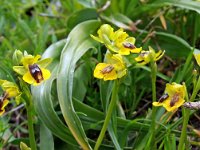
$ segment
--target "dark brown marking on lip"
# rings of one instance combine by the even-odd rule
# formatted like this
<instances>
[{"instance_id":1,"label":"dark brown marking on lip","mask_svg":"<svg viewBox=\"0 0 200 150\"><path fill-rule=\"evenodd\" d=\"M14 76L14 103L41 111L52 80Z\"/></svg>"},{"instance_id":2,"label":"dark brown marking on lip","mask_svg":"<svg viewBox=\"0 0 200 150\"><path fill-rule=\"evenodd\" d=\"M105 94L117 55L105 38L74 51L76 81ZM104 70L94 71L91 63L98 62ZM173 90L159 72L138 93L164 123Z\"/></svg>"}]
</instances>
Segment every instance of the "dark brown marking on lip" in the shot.
<instances>
[{"instance_id":1,"label":"dark brown marking on lip","mask_svg":"<svg viewBox=\"0 0 200 150\"><path fill-rule=\"evenodd\" d=\"M35 80L38 84L39 83L44 80L43 75L41 70L37 64L32 64L34 65L29 65L29 70L31 75Z\"/></svg>"},{"instance_id":2,"label":"dark brown marking on lip","mask_svg":"<svg viewBox=\"0 0 200 150\"><path fill-rule=\"evenodd\" d=\"M109 73L115 68L111 65L110 65L106 67L101 70L101 73L104 74Z\"/></svg>"}]
</instances>

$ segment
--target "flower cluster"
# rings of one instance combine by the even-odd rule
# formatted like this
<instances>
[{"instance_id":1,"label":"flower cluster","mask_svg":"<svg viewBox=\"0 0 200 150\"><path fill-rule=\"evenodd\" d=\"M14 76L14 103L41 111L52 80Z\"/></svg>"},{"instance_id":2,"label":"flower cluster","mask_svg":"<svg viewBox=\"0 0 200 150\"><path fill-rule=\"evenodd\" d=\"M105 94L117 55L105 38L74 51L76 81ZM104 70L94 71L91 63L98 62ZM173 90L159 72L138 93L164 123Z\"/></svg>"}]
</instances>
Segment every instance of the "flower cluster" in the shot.
<instances>
[{"instance_id":1,"label":"flower cluster","mask_svg":"<svg viewBox=\"0 0 200 150\"><path fill-rule=\"evenodd\" d=\"M131 54L133 53L138 54L134 59L138 66L139 65L145 65L151 62L155 62L162 58L165 52L165 51L160 50L157 52L151 47L149 47L149 50L143 50L142 47L137 48L135 45L135 41L136 41L134 37L130 37L123 29L120 29L116 31L109 25L105 24L101 26L97 32L98 36L91 35L92 38L97 41L105 45L108 50L105 56L105 61L102 63L97 64L94 70L94 77L101 79L105 80L103 81L110 80L114 80L122 77L126 75L127 73L127 66L124 60L126 56ZM175 83L167 83L166 86L165 92L158 102L153 102L154 107L155 106L161 106L165 107L167 111L175 111L178 107L182 106L185 101L184 99L186 94L185 88L184 85L179 84ZM196 54L195 57L197 61L198 65L199 63L200 58L200 54Z\"/></svg>"},{"instance_id":2,"label":"flower cluster","mask_svg":"<svg viewBox=\"0 0 200 150\"><path fill-rule=\"evenodd\" d=\"M135 41L136 41L134 37L130 37L123 29L118 29L116 32L110 25L106 24L103 24L99 29L97 32L98 36L91 35L92 38L97 41L105 45L108 50L108 51L105 57L105 63L98 63L94 71L94 77L105 80L115 80L115 79L123 77L127 72L127 66L124 60L124 57L133 53L138 54L140 54L135 59L135 60L138 64L143 65L148 64L152 59L152 61L156 61L160 59L164 54L164 51L160 51L156 53L154 49L150 47L149 46L149 51L146 51L142 50L142 47L137 48L135 45Z\"/></svg>"},{"instance_id":3,"label":"flower cluster","mask_svg":"<svg viewBox=\"0 0 200 150\"><path fill-rule=\"evenodd\" d=\"M42 57L39 55L33 56L25 53L21 58L20 56L19 66L15 66L14 65L13 70L24 77L21 78L26 82L30 84L37 85L39 85L42 81L47 80L50 76L51 74L49 70L45 69L47 66L51 61L50 57L42 60L38 60Z\"/></svg>"},{"instance_id":4,"label":"flower cluster","mask_svg":"<svg viewBox=\"0 0 200 150\"><path fill-rule=\"evenodd\" d=\"M5 111L5 107L8 105L10 98L15 98L16 103L19 104L20 100L21 93L18 88L16 84L12 82L10 82L6 80L0 80L0 85L3 91L3 92L0 97L0 117Z\"/></svg>"},{"instance_id":5,"label":"flower cluster","mask_svg":"<svg viewBox=\"0 0 200 150\"><path fill-rule=\"evenodd\" d=\"M156 61L163 57L163 56L165 52L166 51L159 50L156 54L155 51L152 47L149 47L149 51L146 51L142 50L138 57L135 58L135 60L138 64L143 65L147 64L148 63L152 60L152 61Z\"/></svg>"},{"instance_id":6,"label":"flower cluster","mask_svg":"<svg viewBox=\"0 0 200 150\"><path fill-rule=\"evenodd\" d=\"M131 53L138 53L142 50L141 46L140 48L137 48L135 45L135 38L133 37L129 37L129 35L121 29L118 30L114 32L114 30L110 25L106 24L105 24L101 26L97 33L98 33L98 37L91 35L92 38L101 43L105 44L106 47L113 52L117 53L121 55L129 55L131 51Z\"/></svg>"},{"instance_id":7,"label":"flower cluster","mask_svg":"<svg viewBox=\"0 0 200 150\"><path fill-rule=\"evenodd\" d=\"M94 71L94 77L101 79L108 80L112 80L123 77L126 74L127 70L124 62L122 56L118 54L113 54L109 53L107 54L106 55L106 63L99 63L96 67Z\"/></svg>"}]
</instances>

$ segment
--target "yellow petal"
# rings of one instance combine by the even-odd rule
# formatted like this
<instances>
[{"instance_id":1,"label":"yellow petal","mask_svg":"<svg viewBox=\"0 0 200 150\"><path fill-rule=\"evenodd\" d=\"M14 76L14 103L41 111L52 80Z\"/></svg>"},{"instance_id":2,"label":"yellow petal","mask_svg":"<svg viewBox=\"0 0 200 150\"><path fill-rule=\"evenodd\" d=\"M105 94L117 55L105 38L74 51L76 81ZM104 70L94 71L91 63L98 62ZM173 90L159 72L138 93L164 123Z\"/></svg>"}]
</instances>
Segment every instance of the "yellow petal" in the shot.
<instances>
[{"instance_id":1,"label":"yellow petal","mask_svg":"<svg viewBox=\"0 0 200 150\"><path fill-rule=\"evenodd\" d=\"M95 78L97 78L101 79L105 76L104 75L101 71L102 70L108 66L109 66L109 64L103 63L98 63L100 64L96 64L98 65L96 66L93 74Z\"/></svg>"},{"instance_id":2,"label":"yellow petal","mask_svg":"<svg viewBox=\"0 0 200 150\"><path fill-rule=\"evenodd\" d=\"M24 75L27 71L27 69L23 66L13 66L13 70L20 75Z\"/></svg>"},{"instance_id":3,"label":"yellow petal","mask_svg":"<svg viewBox=\"0 0 200 150\"><path fill-rule=\"evenodd\" d=\"M9 99L8 101L7 99L3 101L2 108L0 109L3 109L8 105L9 101Z\"/></svg>"},{"instance_id":4,"label":"yellow petal","mask_svg":"<svg viewBox=\"0 0 200 150\"><path fill-rule=\"evenodd\" d=\"M105 74L103 79L105 80L103 81L111 80L113 80L117 79L117 75L115 70L113 70L109 73Z\"/></svg>"},{"instance_id":5,"label":"yellow petal","mask_svg":"<svg viewBox=\"0 0 200 150\"><path fill-rule=\"evenodd\" d=\"M1 108L0 109L0 116L2 116L5 111L5 107L8 105L9 101L10 100L5 99L7 100L4 100Z\"/></svg>"},{"instance_id":6,"label":"yellow petal","mask_svg":"<svg viewBox=\"0 0 200 150\"><path fill-rule=\"evenodd\" d=\"M144 58L139 55L139 56L135 58L135 61L139 62L144 61Z\"/></svg>"},{"instance_id":7,"label":"yellow petal","mask_svg":"<svg viewBox=\"0 0 200 150\"><path fill-rule=\"evenodd\" d=\"M175 83L174 81L173 83L169 84L168 82L166 85L166 90L165 90L167 94L168 92L168 95L172 96L176 93L179 93L180 97L184 98L185 96L185 89L183 85Z\"/></svg>"},{"instance_id":8,"label":"yellow petal","mask_svg":"<svg viewBox=\"0 0 200 150\"><path fill-rule=\"evenodd\" d=\"M42 68L41 69L44 81L45 80L46 80L50 78L51 74L49 70Z\"/></svg>"},{"instance_id":9,"label":"yellow petal","mask_svg":"<svg viewBox=\"0 0 200 150\"><path fill-rule=\"evenodd\" d=\"M105 43L101 40L103 39L100 39L100 38L96 36L90 35L93 39L101 43Z\"/></svg>"},{"instance_id":10,"label":"yellow petal","mask_svg":"<svg viewBox=\"0 0 200 150\"><path fill-rule=\"evenodd\" d=\"M40 60L41 56L40 55L36 55L35 57L31 55L27 55L23 57L21 61L24 67L27 68L28 68L28 65L31 65L37 62L39 58Z\"/></svg>"},{"instance_id":11,"label":"yellow petal","mask_svg":"<svg viewBox=\"0 0 200 150\"><path fill-rule=\"evenodd\" d=\"M196 53L198 54L194 54L194 56L198 65L200 66L200 53Z\"/></svg>"},{"instance_id":12,"label":"yellow petal","mask_svg":"<svg viewBox=\"0 0 200 150\"><path fill-rule=\"evenodd\" d=\"M121 43L125 41L128 36L129 35L125 32L124 32L122 28L114 32L113 36L112 40L113 38L113 40L116 44L117 45L119 43Z\"/></svg>"},{"instance_id":13,"label":"yellow petal","mask_svg":"<svg viewBox=\"0 0 200 150\"><path fill-rule=\"evenodd\" d=\"M37 64L41 67L39 68L45 68L51 63L53 59L51 58L44 58L46 59L42 59L38 61L37 60Z\"/></svg>"},{"instance_id":14,"label":"yellow petal","mask_svg":"<svg viewBox=\"0 0 200 150\"><path fill-rule=\"evenodd\" d=\"M110 41L114 33L113 30L114 30L111 26L107 24L103 24L97 32L99 37L104 43L109 41L109 39Z\"/></svg>"},{"instance_id":15,"label":"yellow petal","mask_svg":"<svg viewBox=\"0 0 200 150\"><path fill-rule=\"evenodd\" d=\"M166 98L168 99L163 102L163 108L164 106L166 110L169 111L173 111L180 107L181 106L182 106L185 101L184 99L180 97L177 102L174 102L176 103L172 106L170 106L170 103L172 99L171 95L169 98Z\"/></svg>"},{"instance_id":16,"label":"yellow petal","mask_svg":"<svg viewBox=\"0 0 200 150\"><path fill-rule=\"evenodd\" d=\"M117 75L115 70L113 67L113 69L109 71L104 73L103 70L108 67L112 65L111 64L101 63L99 63L95 68L94 73L94 77L101 79L104 79L105 81L108 80L112 80L117 79Z\"/></svg>"},{"instance_id":17,"label":"yellow petal","mask_svg":"<svg viewBox=\"0 0 200 150\"><path fill-rule=\"evenodd\" d=\"M130 53L130 49L122 47L119 51L119 54L122 55L129 55Z\"/></svg>"},{"instance_id":18,"label":"yellow petal","mask_svg":"<svg viewBox=\"0 0 200 150\"><path fill-rule=\"evenodd\" d=\"M122 69L124 70L117 71L117 78L121 78L127 74L127 69Z\"/></svg>"},{"instance_id":19,"label":"yellow petal","mask_svg":"<svg viewBox=\"0 0 200 150\"><path fill-rule=\"evenodd\" d=\"M111 51L117 53L118 53L119 49L119 48L114 45L110 44L106 44L105 46Z\"/></svg>"},{"instance_id":20,"label":"yellow petal","mask_svg":"<svg viewBox=\"0 0 200 150\"><path fill-rule=\"evenodd\" d=\"M36 63L41 57L41 55L36 55L34 58L33 63Z\"/></svg>"},{"instance_id":21,"label":"yellow petal","mask_svg":"<svg viewBox=\"0 0 200 150\"><path fill-rule=\"evenodd\" d=\"M11 87L7 89L6 92L8 93L8 97L10 98L13 97L17 97L15 96L19 95L20 92L19 91L17 87Z\"/></svg>"},{"instance_id":22,"label":"yellow petal","mask_svg":"<svg viewBox=\"0 0 200 150\"><path fill-rule=\"evenodd\" d=\"M160 50L156 53L155 60L156 61L162 58L165 52L165 51Z\"/></svg>"},{"instance_id":23,"label":"yellow petal","mask_svg":"<svg viewBox=\"0 0 200 150\"><path fill-rule=\"evenodd\" d=\"M134 45L135 43L135 38L134 37L130 37L128 38L124 41L130 43Z\"/></svg>"},{"instance_id":24,"label":"yellow petal","mask_svg":"<svg viewBox=\"0 0 200 150\"><path fill-rule=\"evenodd\" d=\"M132 49L130 51L133 53L140 53L142 51L142 47L138 48Z\"/></svg>"},{"instance_id":25,"label":"yellow petal","mask_svg":"<svg viewBox=\"0 0 200 150\"><path fill-rule=\"evenodd\" d=\"M36 83L35 79L33 78L29 71L28 72L24 74L23 79L24 81L30 84L32 84Z\"/></svg>"},{"instance_id":26,"label":"yellow petal","mask_svg":"<svg viewBox=\"0 0 200 150\"><path fill-rule=\"evenodd\" d=\"M152 102L153 106L163 106L163 103L157 102L153 102L153 104Z\"/></svg>"}]
</instances>

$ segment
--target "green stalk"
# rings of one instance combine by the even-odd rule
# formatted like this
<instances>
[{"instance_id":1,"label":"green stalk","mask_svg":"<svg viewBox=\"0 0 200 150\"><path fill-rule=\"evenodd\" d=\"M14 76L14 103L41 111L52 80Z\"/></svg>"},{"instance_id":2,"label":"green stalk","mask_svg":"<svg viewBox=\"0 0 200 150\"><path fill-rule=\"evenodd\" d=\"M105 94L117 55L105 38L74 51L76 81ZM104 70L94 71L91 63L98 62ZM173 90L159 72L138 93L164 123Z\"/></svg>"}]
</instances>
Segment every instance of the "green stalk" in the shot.
<instances>
[{"instance_id":1,"label":"green stalk","mask_svg":"<svg viewBox=\"0 0 200 150\"><path fill-rule=\"evenodd\" d=\"M156 62L152 61L151 62L151 72L152 88L152 101L155 102L156 100L156 79L157 67ZM151 119L152 117L151 127L150 132L151 130L151 137L149 142L148 142L150 145L151 148L155 148L155 134L156 118L156 107L152 106L152 114ZM149 145L147 146L148 148L149 146Z\"/></svg>"},{"instance_id":2,"label":"green stalk","mask_svg":"<svg viewBox=\"0 0 200 150\"><path fill-rule=\"evenodd\" d=\"M103 139L109 123L110 122L113 110L116 105L117 100L118 86L119 88L118 84L118 80L115 80L114 83L114 88L113 86L111 101L109 105L106 117L102 128L99 136L95 145L94 150L98 150L101 144Z\"/></svg>"},{"instance_id":3,"label":"green stalk","mask_svg":"<svg viewBox=\"0 0 200 150\"><path fill-rule=\"evenodd\" d=\"M33 112L32 108L33 110L31 99L29 105L26 106L27 113L28 123L29 138L29 139L31 150L37 150L36 144L34 130L33 125L33 121L32 110Z\"/></svg>"},{"instance_id":4,"label":"green stalk","mask_svg":"<svg viewBox=\"0 0 200 150\"><path fill-rule=\"evenodd\" d=\"M183 108L183 124L182 129L181 136L179 140L178 150L184 150L185 145L183 144L186 143L187 139L187 131L186 133L189 118L190 114L190 110L185 108ZM200 77L199 77L196 85L194 89L191 97L189 101L188 99L188 95L187 97L186 95L186 101L194 102L192 101L194 101L197 94L200 89ZM185 94L187 95L187 93Z\"/></svg>"}]
</instances>

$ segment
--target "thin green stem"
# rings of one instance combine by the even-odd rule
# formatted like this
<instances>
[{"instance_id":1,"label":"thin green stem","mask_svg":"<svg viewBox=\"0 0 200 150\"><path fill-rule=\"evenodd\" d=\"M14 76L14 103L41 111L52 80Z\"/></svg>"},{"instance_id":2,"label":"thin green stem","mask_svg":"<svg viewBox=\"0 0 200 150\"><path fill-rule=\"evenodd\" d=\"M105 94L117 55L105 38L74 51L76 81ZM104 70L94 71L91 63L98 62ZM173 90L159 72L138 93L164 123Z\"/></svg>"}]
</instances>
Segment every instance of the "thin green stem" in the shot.
<instances>
[{"instance_id":1,"label":"thin green stem","mask_svg":"<svg viewBox=\"0 0 200 150\"><path fill-rule=\"evenodd\" d=\"M183 108L183 124L182 129L181 136L179 141L178 150L184 150L184 146L185 148L184 144L186 140L186 131L188 123L190 112L190 110L188 109Z\"/></svg>"},{"instance_id":2,"label":"thin green stem","mask_svg":"<svg viewBox=\"0 0 200 150\"><path fill-rule=\"evenodd\" d=\"M156 62L152 61L151 64L151 72L152 88L152 101L155 102L156 100L156 79L157 67ZM149 143L150 143L150 147L153 148L155 147L155 134L156 118L156 107L153 106L152 109L152 118L151 116L152 120L151 125L151 131L150 129L151 133L151 137Z\"/></svg>"},{"instance_id":3,"label":"thin green stem","mask_svg":"<svg viewBox=\"0 0 200 150\"><path fill-rule=\"evenodd\" d=\"M112 115L113 110L116 105L117 100L118 86L119 88L118 84L118 80L115 80L113 89L112 94L111 101L109 105L106 117L102 128L99 136L95 145L94 150L98 150L101 144L103 139L109 123Z\"/></svg>"},{"instance_id":4,"label":"thin green stem","mask_svg":"<svg viewBox=\"0 0 200 150\"><path fill-rule=\"evenodd\" d=\"M183 150L185 146L184 143L186 143L187 139L187 131L186 133L189 118L190 114L190 110L185 108L183 108L183 124L182 129L181 136L179 140L178 150ZM200 89L200 77L199 77L196 85L193 91L192 95L188 101L188 96L186 96L186 101L194 102L192 101L194 101L197 94Z\"/></svg>"},{"instance_id":5,"label":"thin green stem","mask_svg":"<svg viewBox=\"0 0 200 150\"><path fill-rule=\"evenodd\" d=\"M36 144L34 130L33 125L33 121L32 110L33 112L32 108L32 104L30 101L30 103L26 108L27 112L28 124L29 137L31 150L37 150Z\"/></svg>"}]
</instances>

